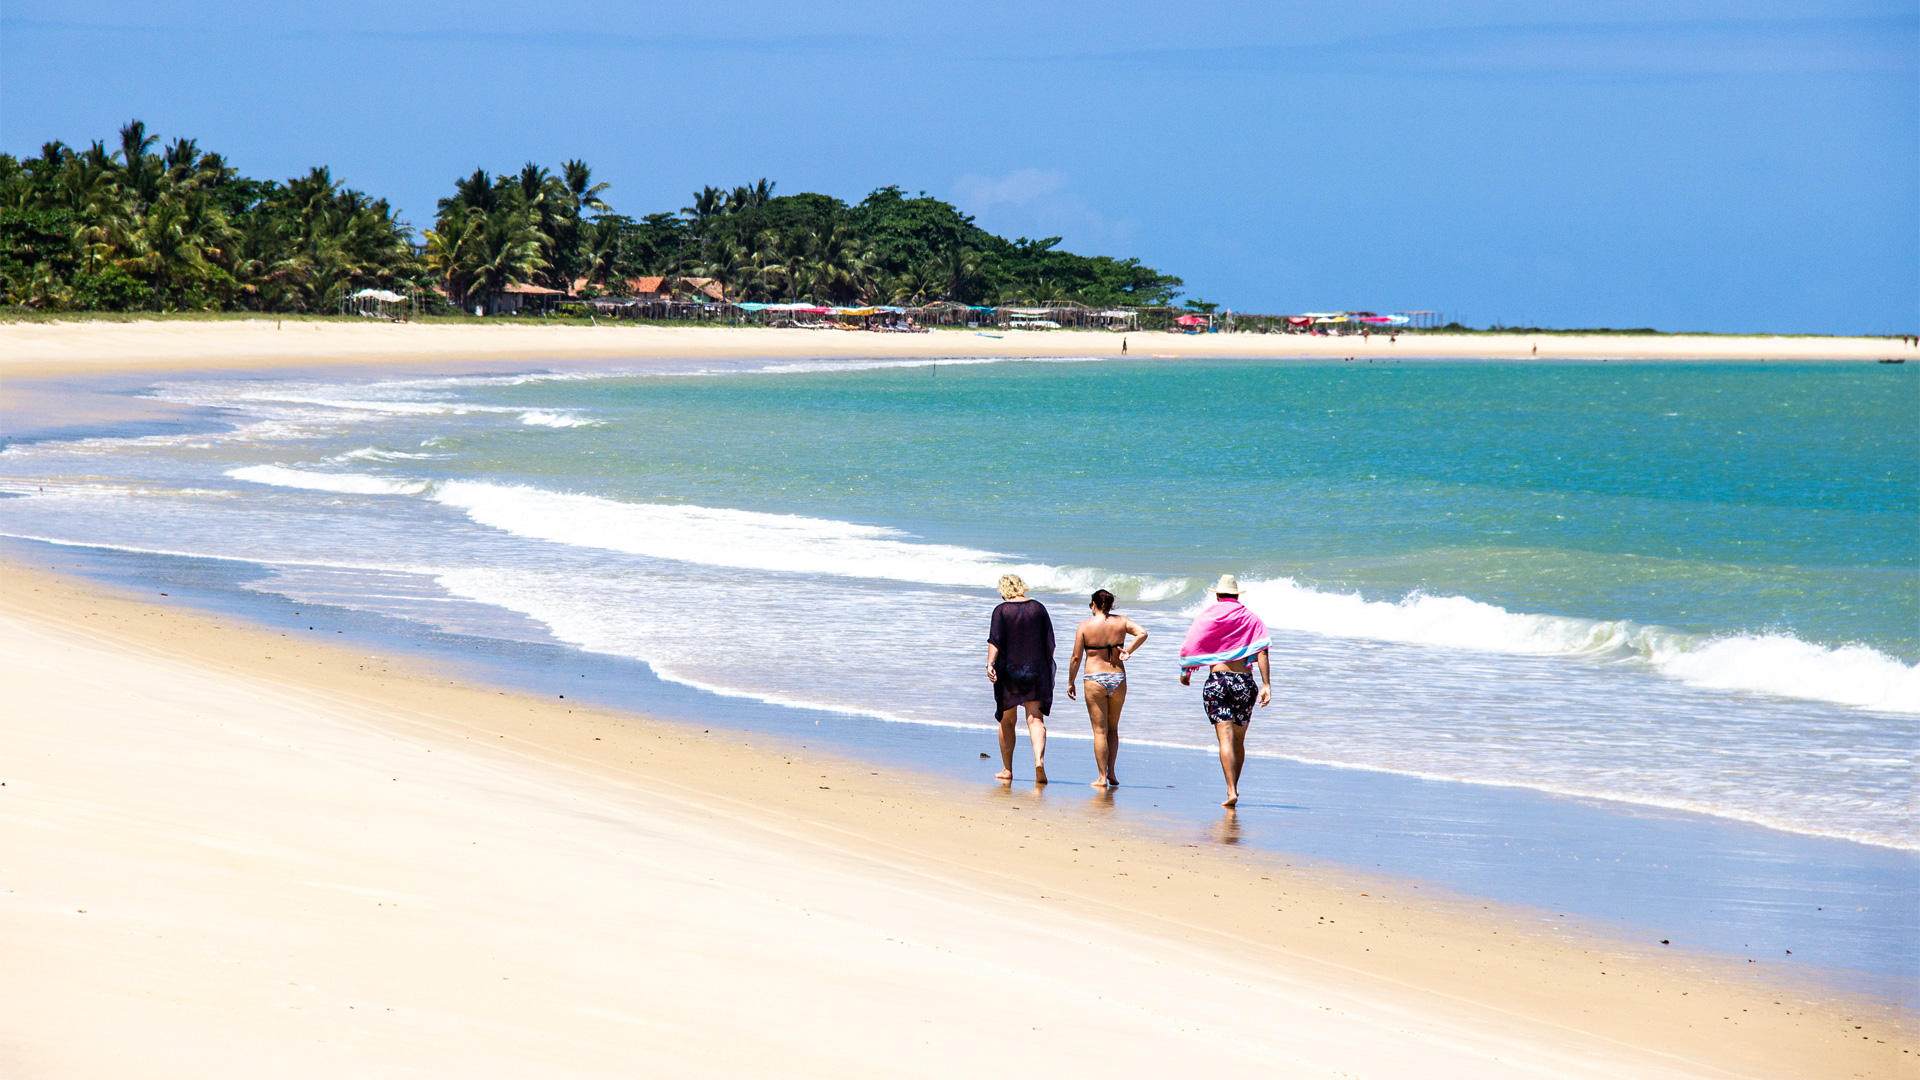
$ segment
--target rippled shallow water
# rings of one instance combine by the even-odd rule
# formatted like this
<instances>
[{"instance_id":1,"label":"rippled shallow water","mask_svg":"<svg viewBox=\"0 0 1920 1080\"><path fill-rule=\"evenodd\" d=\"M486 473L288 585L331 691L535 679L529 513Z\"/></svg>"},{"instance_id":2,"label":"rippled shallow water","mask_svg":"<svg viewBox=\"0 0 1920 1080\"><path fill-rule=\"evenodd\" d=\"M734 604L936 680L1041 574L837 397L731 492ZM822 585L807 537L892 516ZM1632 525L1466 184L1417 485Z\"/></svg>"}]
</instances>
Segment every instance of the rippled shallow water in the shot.
<instances>
[{"instance_id":1,"label":"rippled shallow water","mask_svg":"<svg viewBox=\"0 0 1920 1080\"><path fill-rule=\"evenodd\" d=\"M1281 696L1249 735L1254 753L1696 810L1797 831L1909 848L1920 651L1920 381L1873 366L1146 363L753 364L674 374L561 374L349 381L215 379L157 385L152 395L222 411L230 433L32 443L0 455L1 532L20 536L255 561L273 569L255 588L491 636L545 640L648 661L662 676L729 693L916 723L984 725L992 708L979 669L992 580L1016 568L1051 607L1064 645L1092 587L1111 587L1154 637L1132 667L1125 736L1174 746L1208 745L1195 690L1178 687L1172 658L1202 583L1231 570L1275 631ZM1083 730L1080 705L1055 701L1057 733Z\"/></svg>"}]
</instances>

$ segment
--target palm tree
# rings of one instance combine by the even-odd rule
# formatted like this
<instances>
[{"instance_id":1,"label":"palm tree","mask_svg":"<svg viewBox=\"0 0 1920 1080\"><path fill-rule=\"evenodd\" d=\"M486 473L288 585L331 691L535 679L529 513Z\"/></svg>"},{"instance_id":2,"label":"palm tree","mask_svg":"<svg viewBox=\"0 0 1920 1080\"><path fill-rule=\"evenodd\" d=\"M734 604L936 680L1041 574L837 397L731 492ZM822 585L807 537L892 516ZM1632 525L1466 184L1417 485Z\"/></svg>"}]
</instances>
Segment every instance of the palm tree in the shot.
<instances>
[{"instance_id":1,"label":"palm tree","mask_svg":"<svg viewBox=\"0 0 1920 1080\"><path fill-rule=\"evenodd\" d=\"M980 277L981 263L978 255L972 248L955 246L930 258L922 271L942 299L959 300L972 295L974 286Z\"/></svg>"},{"instance_id":2,"label":"palm tree","mask_svg":"<svg viewBox=\"0 0 1920 1080\"><path fill-rule=\"evenodd\" d=\"M1014 299L1018 302L1034 304L1047 304L1068 300L1068 292L1052 279L1041 278L1019 286L1014 292Z\"/></svg>"},{"instance_id":3,"label":"palm tree","mask_svg":"<svg viewBox=\"0 0 1920 1080\"><path fill-rule=\"evenodd\" d=\"M156 305L171 307L179 303L206 308L211 300L199 286L218 275L215 263L224 253L222 248L232 237L232 230L219 210L206 205L206 201L167 197L154 204L140 222L139 231L131 236L127 253L120 261L123 268L146 278L153 286Z\"/></svg>"},{"instance_id":4,"label":"palm tree","mask_svg":"<svg viewBox=\"0 0 1920 1080\"><path fill-rule=\"evenodd\" d=\"M588 284L601 285L612 275L624 252L624 227L627 223L624 219L609 215L602 216L583 225L577 262L579 274Z\"/></svg>"},{"instance_id":5,"label":"palm tree","mask_svg":"<svg viewBox=\"0 0 1920 1080\"><path fill-rule=\"evenodd\" d=\"M471 285L472 275L469 268L477 259L480 234L484 231L485 215L468 213L441 220L439 227L424 233L425 249L424 260L428 268L444 278L450 298L457 304L464 306Z\"/></svg>"},{"instance_id":6,"label":"palm tree","mask_svg":"<svg viewBox=\"0 0 1920 1080\"><path fill-rule=\"evenodd\" d=\"M511 193L520 209L529 215L530 223L537 226L549 212L549 197L553 192L553 179L548 170L528 161L512 183Z\"/></svg>"},{"instance_id":7,"label":"palm tree","mask_svg":"<svg viewBox=\"0 0 1920 1080\"><path fill-rule=\"evenodd\" d=\"M828 302L872 292L879 273L872 249L863 246L855 233L846 225L834 225L826 232L807 230L780 237L763 247L759 261L767 278L781 282L786 299Z\"/></svg>"},{"instance_id":8,"label":"palm tree","mask_svg":"<svg viewBox=\"0 0 1920 1080\"><path fill-rule=\"evenodd\" d=\"M773 269L777 260L768 259L766 250L755 251L731 235L708 245L707 257L692 269L696 276L710 277L721 284L726 294L736 300L757 300L769 295L768 280L778 276Z\"/></svg>"},{"instance_id":9,"label":"palm tree","mask_svg":"<svg viewBox=\"0 0 1920 1080\"><path fill-rule=\"evenodd\" d=\"M599 195L611 187L605 183L593 184L591 178L591 168L582 160L575 159L562 162L562 180L567 196L566 202L575 217L581 217L589 210L599 214L611 213L612 209Z\"/></svg>"},{"instance_id":10,"label":"palm tree","mask_svg":"<svg viewBox=\"0 0 1920 1080\"><path fill-rule=\"evenodd\" d=\"M488 296L502 292L510 284L527 282L548 264L542 256L543 243L541 235L534 229L523 211L488 214L472 242L471 253L463 268L468 277L468 296L477 293Z\"/></svg>"},{"instance_id":11,"label":"palm tree","mask_svg":"<svg viewBox=\"0 0 1920 1080\"><path fill-rule=\"evenodd\" d=\"M772 199L776 184L762 177L756 184L736 187L726 198L725 213L737 213L759 208Z\"/></svg>"},{"instance_id":12,"label":"palm tree","mask_svg":"<svg viewBox=\"0 0 1920 1080\"><path fill-rule=\"evenodd\" d=\"M697 228L704 225L710 220L726 212L727 193L718 188L709 185L694 193L694 201L692 205L682 208L682 214L691 219Z\"/></svg>"},{"instance_id":13,"label":"palm tree","mask_svg":"<svg viewBox=\"0 0 1920 1080\"><path fill-rule=\"evenodd\" d=\"M123 187L132 200L136 213L143 213L157 195L161 169L158 158L147 151L158 141L158 136L147 135L144 122L134 119L120 129L121 149L119 153Z\"/></svg>"},{"instance_id":14,"label":"palm tree","mask_svg":"<svg viewBox=\"0 0 1920 1080\"><path fill-rule=\"evenodd\" d=\"M53 184L47 188L49 198L69 211L75 219L74 240L82 266L88 273L100 266L118 242L135 228L133 214L116 179L117 168L100 141L95 141L86 152L68 155Z\"/></svg>"},{"instance_id":15,"label":"palm tree","mask_svg":"<svg viewBox=\"0 0 1920 1080\"><path fill-rule=\"evenodd\" d=\"M483 169L476 169L471 175L455 180L455 193L452 197L439 200L437 204L438 214L443 218L473 210L487 214L501 208L504 201L504 178L497 180Z\"/></svg>"},{"instance_id":16,"label":"palm tree","mask_svg":"<svg viewBox=\"0 0 1920 1080\"><path fill-rule=\"evenodd\" d=\"M178 184L183 182L194 174L200 158L196 140L187 138L177 138L159 155L162 172L171 183Z\"/></svg>"},{"instance_id":17,"label":"palm tree","mask_svg":"<svg viewBox=\"0 0 1920 1080\"><path fill-rule=\"evenodd\" d=\"M881 294L887 296L895 305L918 306L926 302L929 297L937 293L934 283L930 281L925 268L918 269L910 268L900 275L886 279L881 285Z\"/></svg>"}]
</instances>

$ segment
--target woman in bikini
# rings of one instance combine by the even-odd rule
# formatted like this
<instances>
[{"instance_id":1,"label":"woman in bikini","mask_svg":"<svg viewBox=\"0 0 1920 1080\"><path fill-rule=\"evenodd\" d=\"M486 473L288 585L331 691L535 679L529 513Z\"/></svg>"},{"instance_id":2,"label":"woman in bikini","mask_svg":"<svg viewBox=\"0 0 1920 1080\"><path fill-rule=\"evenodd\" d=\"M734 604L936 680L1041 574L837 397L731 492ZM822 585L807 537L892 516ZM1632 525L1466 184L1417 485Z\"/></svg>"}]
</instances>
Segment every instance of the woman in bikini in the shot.
<instances>
[{"instance_id":1,"label":"woman in bikini","mask_svg":"<svg viewBox=\"0 0 1920 1080\"><path fill-rule=\"evenodd\" d=\"M1126 695L1124 661L1145 644L1149 633L1132 619L1111 613L1115 597L1104 588L1092 594L1090 605L1092 615L1077 627L1071 658L1067 691L1070 699L1076 696L1083 656L1086 664L1085 680L1086 702L1093 730L1097 775L1091 786L1099 788L1117 787L1115 768L1118 746L1118 720ZM1130 648L1126 645L1129 635L1135 638Z\"/></svg>"}]
</instances>

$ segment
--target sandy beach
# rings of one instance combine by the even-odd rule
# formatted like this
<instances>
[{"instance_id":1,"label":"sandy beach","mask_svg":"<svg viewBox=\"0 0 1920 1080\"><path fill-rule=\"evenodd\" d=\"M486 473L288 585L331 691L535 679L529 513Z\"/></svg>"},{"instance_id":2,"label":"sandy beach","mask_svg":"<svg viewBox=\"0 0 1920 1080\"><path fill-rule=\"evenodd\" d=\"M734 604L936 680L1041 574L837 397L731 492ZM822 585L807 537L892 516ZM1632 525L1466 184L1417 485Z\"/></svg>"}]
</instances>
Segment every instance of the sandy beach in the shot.
<instances>
[{"instance_id":1,"label":"sandy beach","mask_svg":"<svg viewBox=\"0 0 1920 1080\"><path fill-rule=\"evenodd\" d=\"M1130 358L1229 357L1283 357L1386 360L1428 358L1694 360L1873 360L1920 355L1920 350L1897 339L1828 337L1436 334L1358 337L1317 337L1306 335L1131 333L937 330L921 335L853 331L714 327L462 325L262 320L239 321L69 322L0 324L0 373L18 377L125 371L201 370L337 364L370 365L492 361L756 357L903 359L953 357L1118 356L1124 336Z\"/></svg>"},{"instance_id":2,"label":"sandy beach","mask_svg":"<svg viewBox=\"0 0 1920 1080\"><path fill-rule=\"evenodd\" d=\"M0 624L11 704L2 717L0 1071L17 1077L459 1075L969 1075L981 1070L1183 1076L1221 1067L1260 1075L1654 1077L1914 1076L1907 1035L1840 1003L1774 987L1733 966L1672 959L1551 931L1512 913L1412 895L1405 884L1303 872L1254 854L1184 848L1098 819L1073 827L1033 823L1020 795L949 788L784 746L471 686L402 663L122 595L17 564L0 576Z\"/></svg>"},{"instance_id":3,"label":"sandy beach","mask_svg":"<svg viewBox=\"0 0 1920 1080\"><path fill-rule=\"evenodd\" d=\"M787 743L472 684L415 662L271 630L17 564L0 567L0 624L9 704L0 721L0 1075L25 1078L460 1075L858 1076L1101 1073L1468 1077L1799 1077L1920 1075L1908 1031L1883 1003L1777 982L1748 965L1620 943L1403 881L1298 869L1270 852L1184 844L1113 816L1036 816L1031 792L902 775ZM6 412L37 429L124 421L145 406L86 389L173 371L345 364L425 370L547 357L595 363L655 357L1105 354L1118 338L1089 334L916 336L797 331L107 322L0 326ZM1839 339L1619 338L1553 342L1556 354L1718 357L1869 358L1887 343ZM1130 354L1326 355L1363 346L1357 339L1131 335ZM1458 338L1464 352L1485 357L1498 342Z\"/></svg>"}]
</instances>

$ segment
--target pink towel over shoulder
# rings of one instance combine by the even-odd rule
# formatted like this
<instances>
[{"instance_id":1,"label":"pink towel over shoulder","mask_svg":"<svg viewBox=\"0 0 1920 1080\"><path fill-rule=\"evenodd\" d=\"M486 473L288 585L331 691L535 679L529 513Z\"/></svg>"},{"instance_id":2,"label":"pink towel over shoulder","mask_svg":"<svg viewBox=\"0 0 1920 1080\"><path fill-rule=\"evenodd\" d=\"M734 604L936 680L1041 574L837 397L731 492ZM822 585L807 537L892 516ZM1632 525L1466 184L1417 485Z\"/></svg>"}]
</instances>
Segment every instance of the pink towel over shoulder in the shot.
<instances>
[{"instance_id":1,"label":"pink towel over shoulder","mask_svg":"<svg viewBox=\"0 0 1920 1080\"><path fill-rule=\"evenodd\" d=\"M1183 671L1214 664L1247 659L1271 647L1271 639L1261 619L1236 599L1221 598L1202 612L1192 624L1180 649L1180 663Z\"/></svg>"}]
</instances>

